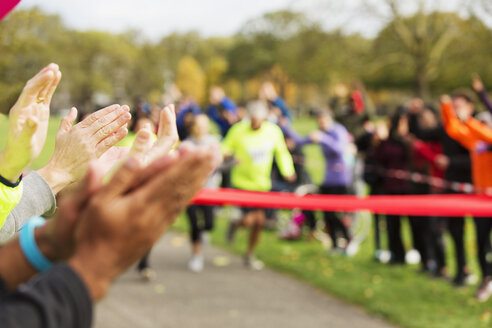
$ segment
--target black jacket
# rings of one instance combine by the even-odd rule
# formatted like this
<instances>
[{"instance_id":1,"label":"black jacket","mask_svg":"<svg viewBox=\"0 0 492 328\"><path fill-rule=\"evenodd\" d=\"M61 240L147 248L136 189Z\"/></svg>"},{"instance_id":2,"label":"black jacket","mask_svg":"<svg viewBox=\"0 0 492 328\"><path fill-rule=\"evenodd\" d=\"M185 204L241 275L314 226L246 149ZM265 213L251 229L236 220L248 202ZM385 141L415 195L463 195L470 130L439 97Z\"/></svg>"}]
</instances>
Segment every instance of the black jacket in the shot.
<instances>
[{"instance_id":1,"label":"black jacket","mask_svg":"<svg viewBox=\"0 0 492 328\"><path fill-rule=\"evenodd\" d=\"M418 121L418 115L414 114L410 116L409 125L411 134L412 133L418 138L424 141L436 141L440 142L443 148L443 154L449 158L450 164L445 172L445 180L452 182L460 182L471 183L472 178L471 171L471 161L469 151L448 135L442 125L438 125L436 128L425 130L420 127Z\"/></svg>"},{"instance_id":2,"label":"black jacket","mask_svg":"<svg viewBox=\"0 0 492 328\"><path fill-rule=\"evenodd\" d=\"M0 279L0 327L7 328L90 328L92 323L92 302L84 283L68 265L60 264L48 272L34 278L26 284L22 285L14 292L8 292L4 283Z\"/></svg>"}]
</instances>

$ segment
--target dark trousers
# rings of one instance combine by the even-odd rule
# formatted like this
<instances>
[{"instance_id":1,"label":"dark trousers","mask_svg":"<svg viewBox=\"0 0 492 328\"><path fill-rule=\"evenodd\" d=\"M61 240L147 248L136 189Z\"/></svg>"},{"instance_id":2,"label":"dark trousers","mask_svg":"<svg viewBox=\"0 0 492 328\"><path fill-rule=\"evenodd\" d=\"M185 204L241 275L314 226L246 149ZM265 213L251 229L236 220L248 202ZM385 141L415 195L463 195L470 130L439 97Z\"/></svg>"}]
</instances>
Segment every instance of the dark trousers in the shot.
<instances>
[{"instance_id":1,"label":"dark trousers","mask_svg":"<svg viewBox=\"0 0 492 328\"><path fill-rule=\"evenodd\" d=\"M350 239L349 233L347 227L343 224L341 220L335 212L323 212L324 218L325 226L332 240L334 249L338 247L337 237L337 233L341 233L344 238L348 240ZM344 195L348 193L347 187L343 186L320 186L320 194L331 195ZM306 218L306 224L311 230L315 229L316 224L314 212L310 211L303 211Z\"/></svg>"},{"instance_id":2,"label":"dark trousers","mask_svg":"<svg viewBox=\"0 0 492 328\"><path fill-rule=\"evenodd\" d=\"M455 249L456 265L456 278L464 278L465 274L466 262L466 257L464 243L464 225L465 221L464 218L455 218L447 218L447 227L449 231L453 241Z\"/></svg>"},{"instance_id":3,"label":"dark trousers","mask_svg":"<svg viewBox=\"0 0 492 328\"><path fill-rule=\"evenodd\" d=\"M490 235L492 228L492 218L476 218L474 219L476 230L476 234L478 253L478 257L483 278L492 276L492 253L491 246Z\"/></svg>"},{"instance_id":4,"label":"dark trousers","mask_svg":"<svg viewBox=\"0 0 492 328\"><path fill-rule=\"evenodd\" d=\"M214 224L213 207L209 206L197 205L192 205L187 208L187 215L189 220L190 226L190 236L193 243L200 241L202 231L212 231ZM199 215L200 211L202 214L203 220L200 225Z\"/></svg>"},{"instance_id":5,"label":"dark trousers","mask_svg":"<svg viewBox=\"0 0 492 328\"><path fill-rule=\"evenodd\" d=\"M421 260L422 268L426 269L429 262L430 256L430 218L428 217L410 216L409 219L412 234L413 246L421 255Z\"/></svg>"},{"instance_id":6,"label":"dark trousers","mask_svg":"<svg viewBox=\"0 0 492 328\"><path fill-rule=\"evenodd\" d=\"M435 262L435 269L437 273L441 273L442 269L444 269L446 265L445 252L444 233L446 229L446 223L445 219L441 218L429 218L429 231L428 236L429 254L429 258Z\"/></svg>"},{"instance_id":7,"label":"dark trousers","mask_svg":"<svg viewBox=\"0 0 492 328\"><path fill-rule=\"evenodd\" d=\"M387 225L387 229L389 245L389 249L391 253L391 262L394 263L401 263L401 264L405 263L405 251L401 235L401 217L396 215L386 215Z\"/></svg>"},{"instance_id":8,"label":"dark trousers","mask_svg":"<svg viewBox=\"0 0 492 328\"><path fill-rule=\"evenodd\" d=\"M139 262L137 267L138 271L141 271L145 269L150 267L149 264L150 251L143 256Z\"/></svg>"}]
</instances>

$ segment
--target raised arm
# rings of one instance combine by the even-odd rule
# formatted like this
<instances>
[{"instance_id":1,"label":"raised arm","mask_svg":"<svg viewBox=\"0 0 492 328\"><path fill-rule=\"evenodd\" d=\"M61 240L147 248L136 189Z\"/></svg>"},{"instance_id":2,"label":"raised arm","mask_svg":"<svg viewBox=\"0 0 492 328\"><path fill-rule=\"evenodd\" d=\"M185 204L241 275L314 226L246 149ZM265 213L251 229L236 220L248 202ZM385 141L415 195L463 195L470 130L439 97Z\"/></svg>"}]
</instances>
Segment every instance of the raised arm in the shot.
<instances>
[{"instance_id":1,"label":"raised arm","mask_svg":"<svg viewBox=\"0 0 492 328\"><path fill-rule=\"evenodd\" d=\"M487 109L488 111L492 113L492 101L488 95L483 83L479 75L475 75L474 74L473 79L472 87L479 97L481 101Z\"/></svg>"},{"instance_id":2,"label":"raised arm","mask_svg":"<svg viewBox=\"0 0 492 328\"><path fill-rule=\"evenodd\" d=\"M466 121L466 125L479 140L492 144L492 129L475 119L471 117Z\"/></svg>"},{"instance_id":3,"label":"raised arm","mask_svg":"<svg viewBox=\"0 0 492 328\"><path fill-rule=\"evenodd\" d=\"M282 131L286 137L293 140L296 144L300 146L305 146L303 145L314 143L314 142L309 136L305 137L300 136L289 124L283 124L285 125L281 126Z\"/></svg>"},{"instance_id":4,"label":"raised arm","mask_svg":"<svg viewBox=\"0 0 492 328\"><path fill-rule=\"evenodd\" d=\"M476 144L476 138L472 132L469 127L459 120L455 113L449 100L444 99L441 106L441 114L444 127L446 131L449 136L457 141L469 150L473 150Z\"/></svg>"}]
</instances>

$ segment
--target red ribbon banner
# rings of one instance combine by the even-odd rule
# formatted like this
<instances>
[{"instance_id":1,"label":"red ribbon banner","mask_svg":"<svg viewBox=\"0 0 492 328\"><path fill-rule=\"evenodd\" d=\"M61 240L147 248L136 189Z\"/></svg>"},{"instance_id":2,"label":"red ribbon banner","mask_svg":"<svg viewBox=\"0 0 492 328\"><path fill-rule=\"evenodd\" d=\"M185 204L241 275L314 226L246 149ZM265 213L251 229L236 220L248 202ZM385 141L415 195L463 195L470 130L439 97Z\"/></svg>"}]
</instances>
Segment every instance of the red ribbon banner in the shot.
<instances>
[{"instance_id":1,"label":"red ribbon banner","mask_svg":"<svg viewBox=\"0 0 492 328\"><path fill-rule=\"evenodd\" d=\"M232 189L203 189L194 198L193 203L199 205L231 205L247 207L316 210L350 212L365 210L373 213L395 215L429 216L454 217L472 216L477 217L492 217L492 197L487 196L458 194L446 195L393 195L360 197L349 195L309 195L301 196L291 193L269 192L255 192Z\"/></svg>"}]
</instances>

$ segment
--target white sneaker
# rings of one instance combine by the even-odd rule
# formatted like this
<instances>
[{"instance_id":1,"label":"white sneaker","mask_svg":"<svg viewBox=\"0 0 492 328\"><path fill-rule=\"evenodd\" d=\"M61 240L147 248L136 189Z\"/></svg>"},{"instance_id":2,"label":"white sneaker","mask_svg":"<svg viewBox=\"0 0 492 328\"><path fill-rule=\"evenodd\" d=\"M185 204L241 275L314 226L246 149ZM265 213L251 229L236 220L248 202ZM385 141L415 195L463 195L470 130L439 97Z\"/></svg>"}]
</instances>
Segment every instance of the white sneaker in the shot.
<instances>
[{"instance_id":1,"label":"white sneaker","mask_svg":"<svg viewBox=\"0 0 492 328\"><path fill-rule=\"evenodd\" d=\"M154 281L156 278L156 273L153 269L149 268L142 269L139 273L141 277L144 281L149 282Z\"/></svg>"},{"instance_id":2,"label":"white sneaker","mask_svg":"<svg viewBox=\"0 0 492 328\"><path fill-rule=\"evenodd\" d=\"M204 265L204 259L202 255L193 255L188 264L188 267L190 271L197 273L203 271Z\"/></svg>"},{"instance_id":3,"label":"white sneaker","mask_svg":"<svg viewBox=\"0 0 492 328\"><path fill-rule=\"evenodd\" d=\"M257 259L252 255L245 255L244 260L244 265L251 270L260 271L264 268L264 263L261 261Z\"/></svg>"},{"instance_id":4,"label":"white sneaker","mask_svg":"<svg viewBox=\"0 0 492 328\"><path fill-rule=\"evenodd\" d=\"M489 299L492 294L492 282L490 281L488 282L486 282L482 283L482 284L476 295L477 299L481 302L485 302Z\"/></svg>"}]
</instances>

